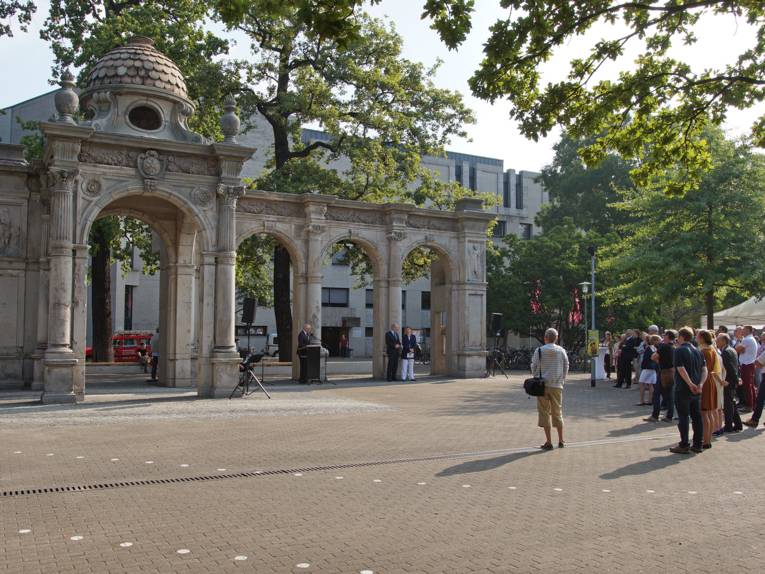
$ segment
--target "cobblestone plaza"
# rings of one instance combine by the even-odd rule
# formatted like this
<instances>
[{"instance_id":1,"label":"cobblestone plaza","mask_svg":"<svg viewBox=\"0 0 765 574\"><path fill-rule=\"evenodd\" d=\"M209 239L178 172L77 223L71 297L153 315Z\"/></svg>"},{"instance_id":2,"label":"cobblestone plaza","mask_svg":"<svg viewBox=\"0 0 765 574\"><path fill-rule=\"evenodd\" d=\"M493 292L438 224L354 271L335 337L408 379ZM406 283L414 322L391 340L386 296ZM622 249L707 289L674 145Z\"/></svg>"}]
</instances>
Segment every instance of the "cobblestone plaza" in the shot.
<instances>
[{"instance_id":1,"label":"cobblestone plaza","mask_svg":"<svg viewBox=\"0 0 765 574\"><path fill-rule=\"evenodd\" d=\"M592 390L586 377L576 376L564 390L568 447L545 453L534 448L542 442L534 403L526 398L516 377L460 381L430 377L408 385L340 381L336 387L275 386L271 402L261 395L230 401L201 400L185 390L130 387L96 384L86 404L45 406L26 402L24 394L0 397L0 573L230 572L396 573L401 572L730 572L741 569L758 571L765 555L759 522L764 450L761 428L719 439L712 450L690 458L669 454L666 449L678 440L675 426L644 423L645 407L635 407L637 392L615 390L604 384Z\"/></svg>"}]
</instances>

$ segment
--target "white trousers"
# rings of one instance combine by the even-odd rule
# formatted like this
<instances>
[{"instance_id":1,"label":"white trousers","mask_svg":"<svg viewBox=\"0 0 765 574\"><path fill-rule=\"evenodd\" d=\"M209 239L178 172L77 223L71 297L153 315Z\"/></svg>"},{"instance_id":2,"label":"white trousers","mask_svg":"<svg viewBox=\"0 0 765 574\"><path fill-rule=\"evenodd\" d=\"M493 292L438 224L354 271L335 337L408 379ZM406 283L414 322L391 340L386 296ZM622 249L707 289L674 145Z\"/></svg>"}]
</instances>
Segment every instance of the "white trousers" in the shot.
<instances>
[{"instance_id":1,"label":"white trousers","mask_svg":"<svg viewBox=\"0 0 765 574\"><path fill-rule=\"evenodd\" d=\"M414 372L414 365L415 361L413 357L412 359L402 358L402 364L401 377L402 381L407 381L407 373L410 380L415 381Z\"/></svg>"}]
</instances>

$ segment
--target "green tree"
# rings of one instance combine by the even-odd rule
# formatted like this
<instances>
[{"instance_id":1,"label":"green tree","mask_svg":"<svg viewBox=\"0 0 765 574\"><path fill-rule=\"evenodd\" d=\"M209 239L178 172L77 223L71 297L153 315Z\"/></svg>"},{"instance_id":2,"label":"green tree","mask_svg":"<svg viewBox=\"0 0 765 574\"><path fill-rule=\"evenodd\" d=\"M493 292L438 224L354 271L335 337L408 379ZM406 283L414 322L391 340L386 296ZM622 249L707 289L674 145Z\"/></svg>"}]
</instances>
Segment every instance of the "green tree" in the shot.
<instances>
[{"instance_id":1,"label":"green tree","mask_svg":"<svg viewBox=\"0 0 765 574\"><path fill-rule=\"evenodd\" d=\"M533 337L542 343L545 330L550 327L556 328L560 334L562 346L572 351L579 349L583 341L583 318L578 322L572 314L580 283L588 277L590 257L587 251L588 245L599 245L602 239L593 233L587 234L576 227L569 218L532 239L525 240L513 235L505 236L498 250L489 254L487 265L488 290L487 311L503 313L506 327L524 337ZM583 302L580 311L584 312Z\"/></svg>"},{"instance_id":2,"label":"green tree","mask_svg":"<svg viewBox=\"0 0 765 574\"><path fill-rule=\"evenodd\" d=\"M401 58L401 38L388 26L356 9L351 1L344 10L335 11L331 4L320 3L328 12L319 11L321 21L338 16L331 34L323 25L316 25L317 2L279 3L277 7L271 0L261 0L238 5L238 10L224 13L230 26L246 33L251 39L253 52L249 70L250 88L239 96L245 117L255 110L269 123L273 136L272 162L255 187L290 193L327 193L350 199L377 202L393 201L420 205L428 201L447 204L451 188L440 184L419 163L422 154L442 155L444 144L454 135L465 136L463 125L473 119L458 93L436 88L431 79L436 70ZM279 245L274 251L274 276L273 295L282 361L291 358L291 313L289 295L289 254ZM301 137L301 127L307 124L320 125L324 135L307 141Z\"/></svg>"},{"instance_id":3,"label":"green tree","mask_svg":"<svg viewBox=\"0 0 765 574\"><path fill-rule=\"evenodd\" d=\"M20 30L26 32L29 23L36 10L35 4L30 0L0 0L0 37L5 36L13 36L12 22L14 18L16 19Z\"/></svg>"},{"instance_id":4,"label":"green tree","mask_svg":"<svg viewBox=\"0 0 765 574\"><path fill-rule=\"evenodd\" d=\"M765 96L765 4L760 0L646 0L638 2L612 2L608 0L501 0L507 12L492 27L484 48L484 59L469 82L474 95L490 101L506 98L523 134L535 140L548 134L555 125L562 126L573 138L595 138L581 154L589 166L597 165L610 151L637 161L632 170L633 179L641 188L658 187L674 195L697 189L705 172L712 167L712 158L702 132L708 124L721 125L731 108L749 110ZM695 43L699 19L710 14L748 23L758 29L754 43L721 68L694 67L670 54L672 45ZM432 18L434 27L449 47L456 48L470 31L473 0L427 0L423 17ZM572 56L566 77L545 84L540 67L576 36L592 33L599 25L617 36L599 38L588 52ZM754 121L751 132L756 145L765 144L765 114ZM599 71L606 65L616 66L620 71L607 79ZM634 48L640 51L636 58L630 50Z\"/></svg>"},{"instance_id":5,"label":"green tree","mask_svg":"<svg viewBox=\"0 0 765 574\"><path fill-rule=\"evenodd\" d=\"M612 246L604 265L607 274L618 278L605 295L611 300L620 300L627 304L652 301L656 308L685 308L685 312L705 310L711 328L715 307L741 301L748 296L765 294L765 270L759 258L765 246L765 159L744 143L727 140L719 130L708 130L705 135L713 160L712 170L704 176L700 185L682 197L672 197L655 190L627 191L619 208L631 215L631 221L620 228L621 241Z\"/></svg>"},{"instance_id":6,"label":"green tree","mask_svg":"<svg viewBox=\"0 0 765 574\"><path fill-rule=\"evenodd\" d=\"M629 218L629 213L618 209L613 205L622 199L618 190L633 188L629 173L631 165L615 155L608 155L598 166L588 167L582 160L578 152L592 140L576 140L564 135L554 147L555 155L552 163L542 170L540 181L549 196L549 203L545 204L537 218L537 224L545 230L553 228L566 218L570 218L575 225L586 232L593 231L603 235L613 232L617 224L626 222Z\"/></svg>"}]
</instances>

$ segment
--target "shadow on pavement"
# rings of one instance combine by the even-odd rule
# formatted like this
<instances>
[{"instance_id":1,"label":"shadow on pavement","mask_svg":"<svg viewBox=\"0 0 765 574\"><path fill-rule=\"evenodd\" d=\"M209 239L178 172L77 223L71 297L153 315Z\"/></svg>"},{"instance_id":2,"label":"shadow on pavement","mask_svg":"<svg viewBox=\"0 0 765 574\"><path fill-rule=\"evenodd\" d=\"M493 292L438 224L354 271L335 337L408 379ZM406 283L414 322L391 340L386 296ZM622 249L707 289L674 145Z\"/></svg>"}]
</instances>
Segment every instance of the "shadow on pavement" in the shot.
<instances>
[{"instance_id":1,"label":"shadow on pavement","mask_svg":"<svg viewBox=\"0 0 765 574\"><path fill-rule=\"evenodd\" d=\"M435 475L441 477L451 476L493 470L521 459L534 455L543 454L542 450L535 450L531 451L512 453L488 459L483 459L468 461L459 464L445 469Z\"/></svg>"},{"instance_id":2,"label":"shadow on pavement","mask_svg":"<svg viewBox=\"0 0 765 574\"><path fill-rule=\"evenodd\" d=\"M694 455L687 455L670 454L660 457L654 457L650 459L633 463L607 473L600 475L600 479L611 480L631 476L645 475L649 473L667 468L688 459Z\"/></svg>"}]
</instances>

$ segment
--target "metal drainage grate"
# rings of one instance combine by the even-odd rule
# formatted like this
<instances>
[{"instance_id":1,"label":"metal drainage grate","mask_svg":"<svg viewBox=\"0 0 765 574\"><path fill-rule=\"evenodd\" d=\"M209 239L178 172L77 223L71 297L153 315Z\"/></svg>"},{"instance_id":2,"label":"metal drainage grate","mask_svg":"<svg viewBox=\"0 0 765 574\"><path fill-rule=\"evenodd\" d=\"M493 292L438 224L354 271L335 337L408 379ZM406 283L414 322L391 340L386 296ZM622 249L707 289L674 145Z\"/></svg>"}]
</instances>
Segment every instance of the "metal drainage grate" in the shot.
<instances>
[{"instance_id":1,"label":"metal drainage grate","mask_svg":"<svg viewBox=\"0 0 765 574\"><path fill-rule=\"evenodd\" d=\"M334 470L359 468L385 465L432 461L494 454L498 452L507 453L532 451L536 449L519 448L510 450L444 454L440 455L363 462L284 469L278 469L255 471L158 479L149 479L78 485L0 491L0 498L73 492L84 492L132 487L189 483L231 479L254 478L266 476L283 475Z\"/></svg>"},{"instance_id":2,"label":"metal drainage grate","mask_svg":"<svg viewBox=\"0 0 765 574\"><path fill-rule=\"evenodd\" d=\"M285 469L260 470L254 471L185 477L123 481L80 485L0 491L0 498L73 492L84 492L133 487L203 482L231 479L254 478L266 476L285 475L300 473L359 468L387 465L435 461L497 455L507 455L519 453L538 452L538 448L524 447L520 448L453 453L425 456L341 464ZM568 444L568 447L584 447L632 442L658 440L674 436L674 434L665 434L646 437L626 437L610 439L599 439Z\"/></svg>"}]
</instances>

